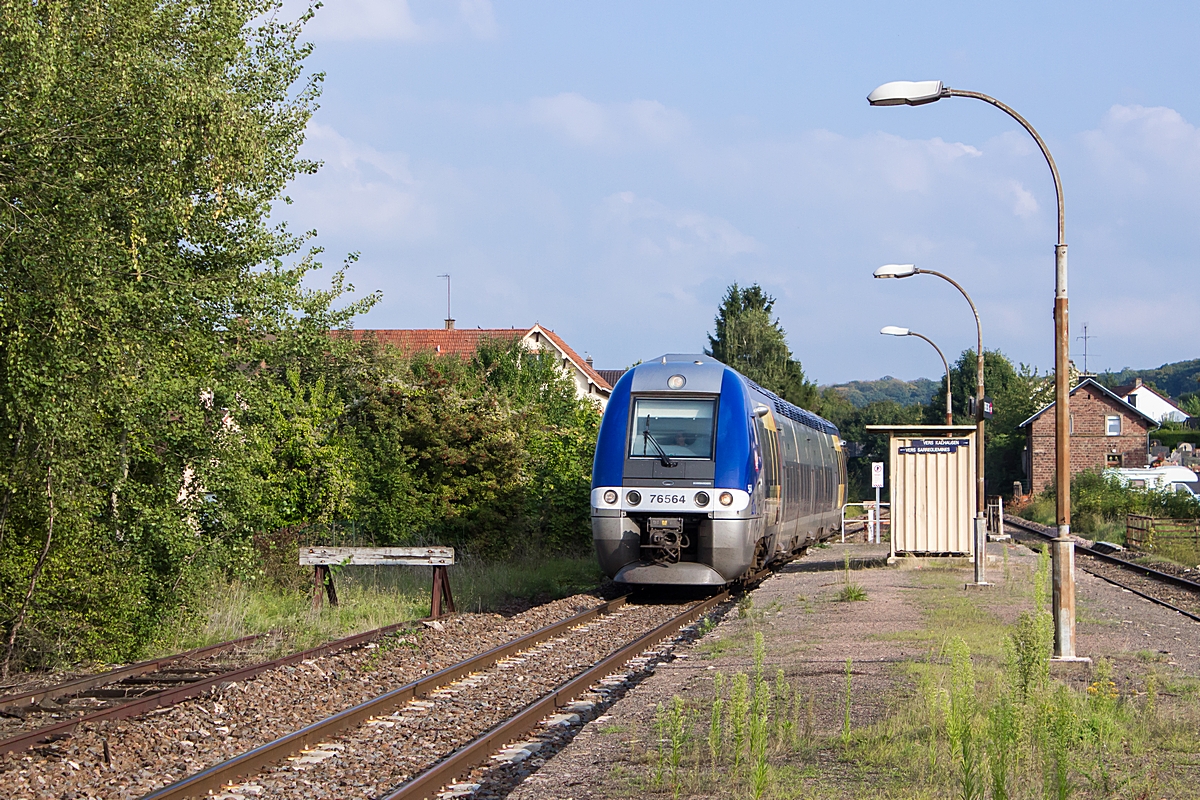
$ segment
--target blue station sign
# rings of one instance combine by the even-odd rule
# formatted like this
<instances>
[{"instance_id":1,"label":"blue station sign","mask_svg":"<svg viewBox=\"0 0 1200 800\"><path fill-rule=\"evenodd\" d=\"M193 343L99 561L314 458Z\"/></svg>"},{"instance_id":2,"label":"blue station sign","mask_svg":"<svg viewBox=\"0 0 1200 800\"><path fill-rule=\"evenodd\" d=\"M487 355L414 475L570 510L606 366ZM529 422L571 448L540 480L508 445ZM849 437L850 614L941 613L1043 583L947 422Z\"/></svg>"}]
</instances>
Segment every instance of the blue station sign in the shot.
<instances>
[{"instance_id":1,"label":"blue station sign","mask_svg":"<svg viewBox=\"0 0 1200 800\"><path fill-rule=\"evenodd\" d=\"M970 439L916 439L910 441L910 445L898 447L898 453L902 455L915 454L953 454L957 452L958 447L969 447Z\"/></svg>"}]
</instances>

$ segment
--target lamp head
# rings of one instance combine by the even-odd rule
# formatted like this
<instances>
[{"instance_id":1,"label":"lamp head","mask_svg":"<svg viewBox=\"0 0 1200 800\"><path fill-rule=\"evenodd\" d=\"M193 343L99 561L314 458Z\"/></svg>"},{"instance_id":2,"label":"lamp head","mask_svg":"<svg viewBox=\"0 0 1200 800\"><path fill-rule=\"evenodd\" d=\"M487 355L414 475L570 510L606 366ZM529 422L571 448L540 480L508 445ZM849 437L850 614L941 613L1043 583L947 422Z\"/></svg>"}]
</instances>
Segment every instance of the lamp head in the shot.
<instances>
[{"instance_id":1,"label":"lamp head","mask_svg":"<svg viewBox=\"0 0 1200 800\"><path fill-rule=\"evenodd\" d=\"M885 326L880 331L881 334L895 336L906 336L910 335L909 329L895 326Z\"/></svg>"},{"instance_id":2,"label":"lamp head","mask_svg":"<svg viewBox=\"0 0 1200 800\"><path fill-rule=\"evenodd\" d=\"M918 270L916 266L911 264L889 264L879 267L873 274L875 278L902 278L911 276L917 274Z\"/></svg>"},{"instance_id":3,"label":"lamp head","mask_svg":"<svg viewBox=\"0 0 1200 800\"><path fill-rule=\"evenodd\" d=\"M910 105L915 106L934 102L948 95L941 81L895 81L881 85L869 94L867 98L871 106Z\"/></svg>"}]
</instances>

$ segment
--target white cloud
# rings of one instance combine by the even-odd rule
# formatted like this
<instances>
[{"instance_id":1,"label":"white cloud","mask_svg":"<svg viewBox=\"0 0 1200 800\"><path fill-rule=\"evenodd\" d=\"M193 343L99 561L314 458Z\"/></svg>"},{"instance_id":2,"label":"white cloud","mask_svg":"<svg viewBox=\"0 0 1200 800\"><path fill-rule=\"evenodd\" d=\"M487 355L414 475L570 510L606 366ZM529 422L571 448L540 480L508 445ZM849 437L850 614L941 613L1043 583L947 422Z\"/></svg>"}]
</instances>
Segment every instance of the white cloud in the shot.
<instances>
[{"instance_id":1,"label":"white cloud","mask_svg":"<svg viewBox=\"0 0 1200 800\"><path fill-rule=\"evenodd\" d=\"M1157 184L1165 177L1172 183L1186 175L1189 183L1200 169L1200 131L1178 112L1171 108L1114 105L1107 113L1098 128L1084 133L1082 138L1095 163L1107 177L1141 186Z\"/></svg>"},{"instance_id":2,"label":"white cloud","mask_svg":"<svg viewBox=\"0 0 1200 800\"><path fill-rule=\"evenodd\" d=\"M448 2L433 7L433 13L420 21L414 16L408 0L327 0L317 12L308 31L317 40L370 40L414 42L451 40L465 35L482 40L498 38L499 30L491 0L459 0L456 11Z\"/></svg>"},{"instance_id":3,"label":"white cloud","mask_svg":"<svg viewBox=\"0 0 1200 800\"><path fill-rule=\"evenodd\" d=\"M410 241L428 238L436 228L436 214L433 205L426 196L428 188L415 179L410 170L407 154L383 152L344 137L331 127L311 122L306 133L304 156L325 162L316 175L298 181L291 193L308 225L316 226L324 233L372 237L388 236Z\"/></svg>"},{"instance_id":4,"label":"white cloud","mask_svg":"<svg viewBox=\"0 0 1200 800\"><path fill-rule=\"evenodd\" d=\"M1015 215L1024 219L1028 219L1039 210L1039 205L1033 194L1018 181L1010 179L1007 183L1008 194L1013 198L1012 210Z\"/></svg>"},{"instance_id":5,"label":"white cloud","mask_svg":"<svg viewBox=\"0 0 1200 800\"><path fill-rule=\"evenodd\" d=\"M419 25L413 17L408 0L332 0L318 10L310 26L311 33L315 38L337 40L367 39L413 41L428 38L431 32L428 28Z\"/></svg>"},{"instance_id":6,"label":"white cloud","mask_svg":"<svg viewBox=\"0 0 1200 800\"><path fill-rule=\"evenodd\" d=\"M460 0L459 7L459 16L474 37L483 40L488 40L498 38L499 30L491 0Z\"/></svg>"},{"instance_id":7,"label":"white cloud","mask_svg":"<svg viewBox=\"0 0 1200 800\"><path fill-rule=\"evenodd\" d=\"M754 238L743 233L726 220L692 210L673 209L655 200L639 197L628 190L605 197L597 211L595 230L598 236L617 246L644 257L689 261L722 259L758 252L762 248Z\"/></svg>"},{"instance_id":8,"label":"white cloud","mask_svg":"<svg viewBox=\"0 0 1200 800\"><path fill-rule=\"evenodd\" d=\"M638 100L626 103L601 104L588 99L578 93L566 92L552 97L535 98L529 102L529 115L533 122L542 125L579 144L589 147L613 148L634 145L664 145L678 140L688 132L689 124L685 115L656 101Z\"/></svg>"}]
</instances>

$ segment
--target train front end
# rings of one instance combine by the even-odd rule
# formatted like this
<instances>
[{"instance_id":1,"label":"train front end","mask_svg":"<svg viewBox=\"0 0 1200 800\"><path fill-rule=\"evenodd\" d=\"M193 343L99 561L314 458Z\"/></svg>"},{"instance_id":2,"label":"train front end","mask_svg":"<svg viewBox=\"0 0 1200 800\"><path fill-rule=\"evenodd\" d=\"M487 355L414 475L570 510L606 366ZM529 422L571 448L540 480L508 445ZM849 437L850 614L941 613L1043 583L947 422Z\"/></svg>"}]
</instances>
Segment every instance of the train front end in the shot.
<instances>
[{"instance_id":1,"label":"train front end","mask_svg":"<svg viewBox=\"0 0 1200 800\"><path fill-rule=\"evenodd\" d=\"M708 356L670 355L634 367L615 385L600 427L593 473L591 515L594 542L601 567L613 580L628 584L720 586L745 575L761 556L762 522L758 484L759 461L748 395L740 375Z\"/></svg>"}]
</instances>

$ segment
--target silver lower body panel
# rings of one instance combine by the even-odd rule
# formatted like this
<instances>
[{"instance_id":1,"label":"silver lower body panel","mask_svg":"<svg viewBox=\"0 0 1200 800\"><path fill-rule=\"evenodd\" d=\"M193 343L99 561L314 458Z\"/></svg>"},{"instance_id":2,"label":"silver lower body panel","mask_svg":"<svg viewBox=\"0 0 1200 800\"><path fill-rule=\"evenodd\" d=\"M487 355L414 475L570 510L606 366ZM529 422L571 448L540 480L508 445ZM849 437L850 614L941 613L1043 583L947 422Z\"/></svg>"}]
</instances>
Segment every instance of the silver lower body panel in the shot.
<instances>
[{"instance_id":1,"label":"silver lower body panel","mask_svg":"<svg viewBox=\"0 0 1200 800\"><path fill-rule=\"evenodd\" d=\"M744 576L753 565L757 541L763 536L764 526L761 517L726 519L703 519L700 526L696 561L685 561L669 564L661 564L643 559L641 548L641 530L633 518L604 514L592 514L593 537L597 555L602 570L615 580L628 583L650 584L720 585Z\"/></svg>"},{"instance_id":2,"label":"silver lower body panel","mask_svg":"<svg viewBox=\"0 0 1200 800\"><path fill-rule=\"evenodd\" d=\"M709 566L694 562L679 562L670 564L646 563L637 562L623 567L613 578L616 582L637 585L668 585L711 586L718 587L728 583L726 579Z\"/></svg>"}]
</instances>

